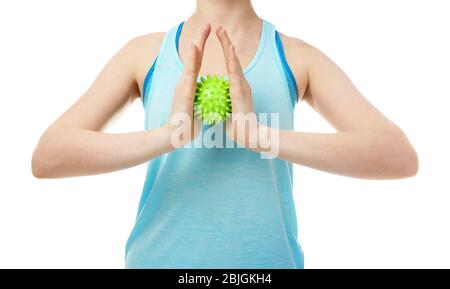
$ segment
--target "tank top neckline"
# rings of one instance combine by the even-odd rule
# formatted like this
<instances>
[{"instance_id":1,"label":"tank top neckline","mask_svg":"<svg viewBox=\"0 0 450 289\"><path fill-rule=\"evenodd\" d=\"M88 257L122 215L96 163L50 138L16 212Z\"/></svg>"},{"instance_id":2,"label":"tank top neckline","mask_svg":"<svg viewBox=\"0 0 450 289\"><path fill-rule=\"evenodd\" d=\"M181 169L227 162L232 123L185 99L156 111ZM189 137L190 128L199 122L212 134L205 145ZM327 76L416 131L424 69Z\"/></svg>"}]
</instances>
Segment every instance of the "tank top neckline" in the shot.
<instances>
[{"instance_id":1,"label":"tank top neckline","mask_svg":"<svg viewBox=\"0 0 450 289\"><path fill-rule=\"evenodd\" d=\"M263 19L261 19L262 22L259 43L255 53L252 58L249 64L243 69L243 73L246 74L256 65L261 56L264 49L265 44L269 27L270 25L268 22ZM179 54L177 45L176 44L177 40L176 37L172 37L174 38L170 39L173 43L172 42L171 49L172 51L175 56L176 61L178 65L182 70L184 69L184 65ZM179 26L182 26L185 22L184 20ZM177 36L179 36L182 30L181 28ZM223 77L228 78L227 74ZM172 30L176 30L177 27L176 27ZM200 74L199 77L200 79Z\"/></svg>"}]
</instances>

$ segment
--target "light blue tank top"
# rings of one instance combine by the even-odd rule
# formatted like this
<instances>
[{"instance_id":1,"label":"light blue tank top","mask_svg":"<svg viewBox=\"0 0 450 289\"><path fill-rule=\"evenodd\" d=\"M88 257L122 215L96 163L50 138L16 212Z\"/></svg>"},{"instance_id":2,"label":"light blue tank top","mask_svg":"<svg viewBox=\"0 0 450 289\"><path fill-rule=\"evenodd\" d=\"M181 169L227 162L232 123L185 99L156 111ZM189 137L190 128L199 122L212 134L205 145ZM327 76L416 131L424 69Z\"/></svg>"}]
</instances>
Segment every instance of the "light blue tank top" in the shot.
<instances>
[{"instance_id":1,"label":"light blue tank top","mask_svg":"<svg viewBox=\"0 0 450 289\"><path fill-rule=\"evenodd\" d=\"M135 224L126 244L126 268L303 268L303 252L297 240L297 228L296 215L292 193L293 184L292 163L277 158L265 159L259 154L240 147L230 148L200 148L184 147L150 160ZM279 113L279 128L293 130L293 110L297 99L295 81L286 62L278 33L270 22L264 20L258 49L250 64L244 68L245 75L252 88L255 113ZM167 122L171 107L174 88L184 68L178 53L178 39L183 27L183 23L167 31L158 55L146 78L143 99L145 111L145 129L159 128ZM203 125L203 135L209 129L211 125ZM230 142L223 133L224 141Z\"/></svg>"}]
</instances>

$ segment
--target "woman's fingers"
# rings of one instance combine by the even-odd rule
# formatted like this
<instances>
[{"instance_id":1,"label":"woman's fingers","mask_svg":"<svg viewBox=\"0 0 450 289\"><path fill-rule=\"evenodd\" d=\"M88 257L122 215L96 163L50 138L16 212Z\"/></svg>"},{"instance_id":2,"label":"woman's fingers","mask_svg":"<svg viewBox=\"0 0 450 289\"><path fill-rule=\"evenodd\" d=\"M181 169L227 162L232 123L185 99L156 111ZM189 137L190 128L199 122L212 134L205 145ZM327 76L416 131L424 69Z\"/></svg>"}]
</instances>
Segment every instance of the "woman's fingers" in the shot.
<instances>
[{"instance_id":1,"label":"woman's fingers","mask_svg":"<svg viewBox=\"0 0 450 289\"><path fill-rule=\"evenodd\" d=\"M172 104L172 109L169 123L172 128L176 127L176 136L172 135L172 139L175 143L174 147L178 148L178 147L193 140L200 132L201 124L197 119L193 119L193 112L194 114L193 104L195 96L198 73L200 71L205 44L211 30L210 24L201 29L196 38L190 45L188 49L188 56L185 62L183 72L177 84Z\"/></svg>"},{"instance_id":2,"label":"woman's fingers","mask_svg":"<svg viewBox=\"0 0 450 289\"><path fill-rule=\"evenodd\" d=\"M205 44L211 30L211 27L208 23L199 33L195 40L190 46L188 51L188 57L185 65L184 74L184 85L188 86L189 88L195 92L195 86L197 79L198 74L200 70Z\"/></svg>"},{"instance_id":3,"label":"woman's fingers","mask_svg":"<svg viewBox=\"0 0 450 289\"><path fill-rule=\"evenodd\" d=\"M196 46L199 48L199 51L202 58L203 54L203 53L206 41L209 36L211 29L211 28L210 24L206 24L200 32L195 41Z\"/></svg>"},{"instance_id":4,"label":"woman's fingers","mask_svg":"<svg viewBox=\"0 0 450 289\"><path fill-rule=\"evenodd\" d=\"M242 86L245 79L241 65L235 51L234 45L232 43L225 29L219 26L216 31L216 34L219 40L222 47L226 63L227 70L230 78L231 88L235 93L234 97L240 97L242 93Z\"/></svg>"},{"instance_id":5,"label":"woman's fingers","mask_svg":"<svg viewBox=\"0 0 450 289\"><path fill-rule=\"evenodd\" d=\"M216 31L218 38L223 49L225 60L226 58L226 63L228 72L231 73L236 74L242 77L243 73L241 65L235 52L234 46L231 41L225 29L220 26L219 26Z\"/></svg>"}]
</instances>

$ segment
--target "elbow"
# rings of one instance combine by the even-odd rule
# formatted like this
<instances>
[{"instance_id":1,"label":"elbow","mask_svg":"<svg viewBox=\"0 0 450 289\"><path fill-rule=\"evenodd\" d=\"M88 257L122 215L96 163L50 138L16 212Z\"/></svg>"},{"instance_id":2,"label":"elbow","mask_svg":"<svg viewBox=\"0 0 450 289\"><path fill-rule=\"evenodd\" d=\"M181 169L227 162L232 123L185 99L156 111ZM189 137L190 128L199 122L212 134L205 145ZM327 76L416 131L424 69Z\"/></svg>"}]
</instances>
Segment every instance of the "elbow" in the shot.
<instances>
[{"instance_id":1,"label":"elbow","mask_svg":"<svg viewBox=\"0 0 450 289\"><path fill-rule=\"evenodd\" d=\"M410 147L405 148L402 159L399 171L398 172L400 176L400 178L407 178L416 176L418 172L419 166L419 162L417 153L411 145L408 146Z\"/></svg>"},{"instance_id":2,"label":"elbow","mask_svg":"<svg viewBox=\"0 0 450 289\"><path fill-rule=\"evenodd\" d=\"M55 177L55 173L58 167L57 165L58 159L57 155L55 155L56 148L55 147L53 138L46 133L44 133L39 142L32 155L31 164L31 170L32 174L35 178L42 179L47 179Z\"/></svg>"},{"instance_id":3,"label":"elbow","mask_svg":"<svg viewBox=\"0 0 450 289\"><path fill-rule=\"evenodd\" d=\"M411 177L416 176L419 170L419 158L417 153L415 149L411 146L410 160L409 165L409 175L407 176Z\"/></svg>"},{"instance_id":4,"label":"elbow","mask_svg":"<svg viewBox=\"0 0 450 289\"><path fill-rule=\"evenodd\" d=\"M395 179L409 178L417 175L419 168L419 160L417 152L409 141L406 135L400 130L391 135L391 141L387 149L390 153L386 155L388 159L384 162L388 166L387 171L391 171L391 177Z\"/></svg>"},{"instance_id":5,"label":"elbow","mask_svg":"<svg viewBox=\"0 0 450 289\"><path fill-rule=\"evenodd\" d=\"M37 147L35 151L33 153L31 163L31 169L32 173L35 178L42 179L49 178L49 169L45 158L41 148Z\"/></svg>"}]
</instances>

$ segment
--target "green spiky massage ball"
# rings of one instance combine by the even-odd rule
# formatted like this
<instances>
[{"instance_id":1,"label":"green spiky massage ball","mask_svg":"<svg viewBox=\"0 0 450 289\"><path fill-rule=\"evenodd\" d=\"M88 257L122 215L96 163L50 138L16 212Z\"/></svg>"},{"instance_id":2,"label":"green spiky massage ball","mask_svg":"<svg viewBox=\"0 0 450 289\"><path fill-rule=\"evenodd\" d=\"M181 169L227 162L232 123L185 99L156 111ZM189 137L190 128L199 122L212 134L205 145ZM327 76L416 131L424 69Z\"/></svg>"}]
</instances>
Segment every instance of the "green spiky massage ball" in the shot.
<instances>
[{"instance_id":1,"label":"green spiky massage ball","mask_svg":"<svg viewBox=\"0 0 450 289\"><path fill-rule=\"evenodd\" d=\"M229 88L229 81L224 79L223 77L213 76L208 75L207 78L201 77L201 81L197 82L195 98L194 99L194 113L205 123L212 125L227 119L232 110Z\"/></svg>"}]
</instances>

